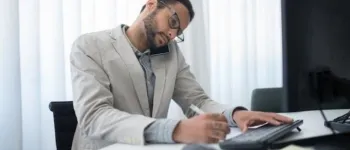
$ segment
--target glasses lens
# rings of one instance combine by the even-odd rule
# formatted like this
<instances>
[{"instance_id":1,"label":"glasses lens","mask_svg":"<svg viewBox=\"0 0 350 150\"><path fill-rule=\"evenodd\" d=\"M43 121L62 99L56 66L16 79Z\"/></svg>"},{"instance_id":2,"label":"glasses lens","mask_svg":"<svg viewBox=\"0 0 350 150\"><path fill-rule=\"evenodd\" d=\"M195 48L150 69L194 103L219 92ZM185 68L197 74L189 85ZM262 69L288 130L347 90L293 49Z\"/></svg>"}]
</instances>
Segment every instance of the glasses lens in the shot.
<instances>
[{"instance_id":1,"label":"glasses lens","mask_svg":"<svg viewBox=\"0 0 350 150\"><path fill-rule=\"evenodd\" d=\"M180 27L179 21L177 15L172 15L169 19L169 24L171 28L176 29Z\"/></svg>"}]
</instances>

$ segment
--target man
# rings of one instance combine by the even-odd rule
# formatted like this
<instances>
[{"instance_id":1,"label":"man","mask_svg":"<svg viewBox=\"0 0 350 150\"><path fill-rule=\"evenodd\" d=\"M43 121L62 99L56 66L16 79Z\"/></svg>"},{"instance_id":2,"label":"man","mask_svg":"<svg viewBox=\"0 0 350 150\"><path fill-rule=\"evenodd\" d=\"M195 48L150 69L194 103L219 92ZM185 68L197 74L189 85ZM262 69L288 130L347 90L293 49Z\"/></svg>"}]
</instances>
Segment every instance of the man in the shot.
<instances>
[{"instance_id":1,"label":"man","mask_svg":"<svg viewBox=\"0 0 350 150\"><path fill-rule=\"evenodd\" d=\"M72 149L98 149L116 143L138 144L155 143L214 143L225 138L229 131L229 126L237 126L246 132L248 126L260 124L266 122L276 125L292 122L292 119L272 113L255 112L249 111L242 107L228 107L211 100L196 81L177 45L177 40L183 40L182 34L194 17L193 9L189 0L148 0L142 12L131 26L122 25L110 30L86 34L78 38L73 45L71 56L71 70L75 110L78 121ZM188 119L178 120L166 119L171 98L182 108ZM192 103L208 114L197 115L188 108Z\"/></svg>"}]
</instances>

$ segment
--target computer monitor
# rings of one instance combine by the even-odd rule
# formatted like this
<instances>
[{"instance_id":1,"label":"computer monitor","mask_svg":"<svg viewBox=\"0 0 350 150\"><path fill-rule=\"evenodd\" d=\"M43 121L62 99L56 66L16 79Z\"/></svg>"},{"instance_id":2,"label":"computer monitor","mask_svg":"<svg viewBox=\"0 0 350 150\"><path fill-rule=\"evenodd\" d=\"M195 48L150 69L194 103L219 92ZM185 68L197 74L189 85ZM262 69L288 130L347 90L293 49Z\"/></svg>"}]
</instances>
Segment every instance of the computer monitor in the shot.
<instances>
[{"instance_id":1,"label":"computer monitor","mask_svg":"<svg viewBox=\"0 0 350 150\"><path fill-rule=\"evenodd\" d=\"M283 94L284 96L282 110L291 112L295 111L314 110L319 110L318 99L310 95L308 76L310 71L318 66L328 66L335 75L350 79L350 0L282 0L283 55ZM344 108L350 108L350 100L343 98L337 98L336 100L324 102L321 106L325 109Z\"/></svg>"}]
</instances>

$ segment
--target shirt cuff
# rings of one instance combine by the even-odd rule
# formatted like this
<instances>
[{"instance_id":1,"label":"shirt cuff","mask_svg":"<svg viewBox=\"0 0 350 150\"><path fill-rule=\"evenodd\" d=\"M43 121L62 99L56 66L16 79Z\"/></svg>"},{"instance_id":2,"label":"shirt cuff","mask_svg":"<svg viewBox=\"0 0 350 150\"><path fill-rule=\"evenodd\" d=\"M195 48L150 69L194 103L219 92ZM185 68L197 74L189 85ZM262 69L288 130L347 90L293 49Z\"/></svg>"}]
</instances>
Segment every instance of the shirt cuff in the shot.
<instances>
[{"instance_id":1,"label":"shirt cuff","mask_svg":"<svg viewBox=\"0 0 350 150\"><path fill-rule=\"evenodd\" d=\"M145 134L144 132L145 139L147 143L175 143L175 142L172 137L173 137L173 133L175 129L175 128L180 121L181 120L163 119L158 119L145 129Z\"/></svg>"},{"instance_id":2,"label":"shirt cuff","mask_svg":"<svg viewBox=\"0 0 350 150\"><path fill-rule=\"evenodd\" d=\"M235 111L242 110L248 110L245 108L240 106L238 107L237 107L225 110L223 113L228 122L228 125L231 127L237 127L237 125L235 121L233 119L233 115Z\"/></svg>"}]
</instances>

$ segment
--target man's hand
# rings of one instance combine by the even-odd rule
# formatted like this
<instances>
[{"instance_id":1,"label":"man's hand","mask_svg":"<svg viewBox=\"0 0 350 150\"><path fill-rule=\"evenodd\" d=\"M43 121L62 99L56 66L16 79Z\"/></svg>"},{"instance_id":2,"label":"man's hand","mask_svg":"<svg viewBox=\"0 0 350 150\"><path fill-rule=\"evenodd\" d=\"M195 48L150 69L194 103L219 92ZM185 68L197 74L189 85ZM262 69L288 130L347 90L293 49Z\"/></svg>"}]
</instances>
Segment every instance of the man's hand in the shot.
<instances>
[{"instance_id":1,"label":"man's hand","mask_svg":"<svg viewBox=\"0 0 350 150\"><path fill-rule=\"evenodd\" d=\"M181 120L180 122L175 129L173 134L173 138L175 142L191 144L189 143L216 143L220 140L224 140L226 136L229 132L230 131L227 120L226 119L224 115L220 114L204 114L202 115L196 116L192 118L184 120Z\"/></svg>"},{"instance_id":2,"label":"man's hand","mask_svg":"<svg viewBox=\"0 0 350 150\"><path fill-rule=\"evenodd\" d=\"M233 119L241 130L244 132L246 132L250 126L254 126L266 123L266 122L273 125L279 125L287 123L292 123L294 119L284 116L275 113L271 113L252 111L240 110L233 113Z\"/></svg>"}]
</instances>

